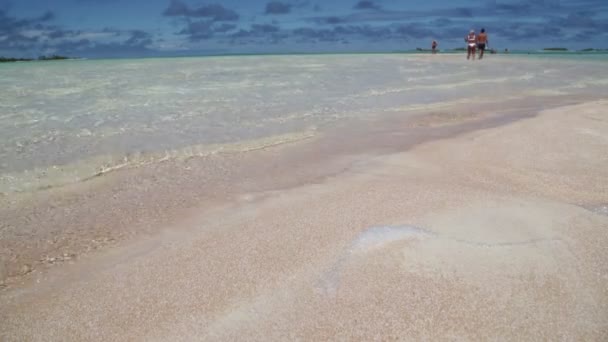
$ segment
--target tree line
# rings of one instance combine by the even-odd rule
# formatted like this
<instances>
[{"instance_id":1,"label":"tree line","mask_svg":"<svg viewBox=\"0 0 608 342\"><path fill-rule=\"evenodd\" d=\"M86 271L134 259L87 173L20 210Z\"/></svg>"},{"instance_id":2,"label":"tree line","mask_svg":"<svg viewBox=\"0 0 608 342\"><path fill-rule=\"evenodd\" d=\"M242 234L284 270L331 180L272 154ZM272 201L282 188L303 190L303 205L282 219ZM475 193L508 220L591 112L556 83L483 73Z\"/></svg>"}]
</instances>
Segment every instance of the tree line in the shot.
<instances>
[{"instance_id":1,"label":"tree line","mask_svg":"<svg viewBox=\"0 0 608 342\"><path fill-rule=\"evenodd\" d=\"M63 56L57 55L41 55L43 56L39 56L37 59L27 58L21 58L1 57L0 55L0 63L3 62L12 62L33 61L40 61L59 60L63 60L70 59L70 57Z\"/></svg>"}]
</instances>

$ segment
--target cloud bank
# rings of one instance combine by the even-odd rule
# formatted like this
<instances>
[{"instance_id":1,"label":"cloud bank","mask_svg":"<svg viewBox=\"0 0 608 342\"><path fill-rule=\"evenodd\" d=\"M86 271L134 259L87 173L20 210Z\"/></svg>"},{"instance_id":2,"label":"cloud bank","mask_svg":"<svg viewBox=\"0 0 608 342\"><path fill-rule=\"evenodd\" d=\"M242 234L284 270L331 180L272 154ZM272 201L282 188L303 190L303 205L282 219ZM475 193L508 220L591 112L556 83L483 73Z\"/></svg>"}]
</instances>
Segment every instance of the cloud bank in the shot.
<instances>
[{"instance_id":1,"label":"cloud bank","mask_svg":"<svg viewBox=\"0 0 608 342\"><path fill-rule=\"evenodd\" d=\"M492 43L526 48L553 45L585 47L608 41L608 2L595 0L572 0L567 2L555 0L505 1L460 1L454 6L450 0L434 7L385 1L363 0L340 0L322 4L313 0L254 0L246 6L232 8L223 2L196 2L192 0L150 0L158 9L155 15L150 15L149 22L162 23L157 28L141 25L134 19L132 28L124 28L125 19L117 23L121 28L113 28L111 19L105 26L94 29L69 27L64 24L61 6L51 11L41 8L38 15L18 15L9 11L10 6L0 7L0 54L13 53L43 54L48 52L92 56L152 54L169 51L199 51L206 48L225 49L232 51L263 51L266 47L276 52L282 48L292 51L304 46L308 49L318 46L328 50L351 45L389 50L422 46L432 39L439 40L442 47L460 47L463 35L471 28L487 28ZM123 1L71 0L94 8L95 4L126 6Z\"/></svg>"}]
</instances>

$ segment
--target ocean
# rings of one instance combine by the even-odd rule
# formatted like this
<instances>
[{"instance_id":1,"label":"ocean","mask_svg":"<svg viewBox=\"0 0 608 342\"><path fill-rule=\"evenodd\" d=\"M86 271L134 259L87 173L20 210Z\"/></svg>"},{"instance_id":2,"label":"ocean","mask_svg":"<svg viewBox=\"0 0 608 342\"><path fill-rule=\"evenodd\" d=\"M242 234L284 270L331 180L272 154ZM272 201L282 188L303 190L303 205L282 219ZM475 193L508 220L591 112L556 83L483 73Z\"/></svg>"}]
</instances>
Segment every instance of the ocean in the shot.
<instances>
[{"instance_id":1,"label":"ocean","mask_svg":"<svg viewBox=\"0 0 608 342\"><path fill-rule=\"evenodd\" d=\"M338 55L299 55L55 61L43 62L8 63L0 65L0 193L32 192L79 182L120 169L219 153L238 153L311 138L338 124L346 122L433 109L461 103L482 107L486 103L537 96L556 99L565 96L605 97L608 92L608 72L606 55L563 55L557 56L489 55L482 61L466 61L463 55L380 54Z\"/></svg>"}]
</instances>

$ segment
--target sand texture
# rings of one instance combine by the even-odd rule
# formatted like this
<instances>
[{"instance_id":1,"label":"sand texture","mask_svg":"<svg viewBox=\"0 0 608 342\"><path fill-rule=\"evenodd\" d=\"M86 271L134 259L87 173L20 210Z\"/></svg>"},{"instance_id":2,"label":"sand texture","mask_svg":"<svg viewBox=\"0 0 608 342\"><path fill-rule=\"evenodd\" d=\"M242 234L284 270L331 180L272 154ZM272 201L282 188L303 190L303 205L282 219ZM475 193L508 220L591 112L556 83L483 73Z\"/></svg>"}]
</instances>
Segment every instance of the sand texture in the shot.
<instances>
[{"instance_id":1,"label":"sand texture","mask_svg":"<svg viewBox=\"0 0 608 342\"><path fill-rule=\"evenodd\" d=\"M243 193L234 201L218 201L169 224L160 232L126 243L75 263L28 275L27 280L0 294L0 341L98 340L185 341L202 340L529 340L606 341L608 330L608 101L596 101L541 111L538 115L493 127L468 131L449 137L423 142L405 151L363 158L330 176L281 190Z\"/></svg>"}]
</instances>

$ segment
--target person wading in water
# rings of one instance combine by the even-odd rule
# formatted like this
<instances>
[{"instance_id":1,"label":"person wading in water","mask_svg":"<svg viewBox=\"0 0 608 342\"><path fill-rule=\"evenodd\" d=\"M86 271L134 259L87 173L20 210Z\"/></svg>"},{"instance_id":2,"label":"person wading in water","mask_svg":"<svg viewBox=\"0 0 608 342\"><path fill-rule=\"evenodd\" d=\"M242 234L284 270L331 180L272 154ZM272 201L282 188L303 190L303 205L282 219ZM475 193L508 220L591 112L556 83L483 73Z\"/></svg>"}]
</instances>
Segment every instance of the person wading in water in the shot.
<instances>
[{"instance_id":1,"label":"person wading in water","mask_svg":"<svg viewBox=\"0 0 608 342\"><path fill-rule=\"evenodd\" d=\"M479 35L477 37L477 47L479 50L479 59L483 58L486 47L489 47L489 43L487 33L486 35L485 30L486 29L482 28Z\"/></svg>"},{"instance_id":2,"label":"person wading in water","mask_svg":"<svg viewBox=\"0 0 608 342\"><path fill-rule=\"evenodd\" d=\"M476 37L475 32L474 30L471 30L468 35L469 36L465 37L465 42L467 42L467 59L469 59L472 57L473 60L475 60L476 50L477 41Z\"/></svg>"}]
</instances>

